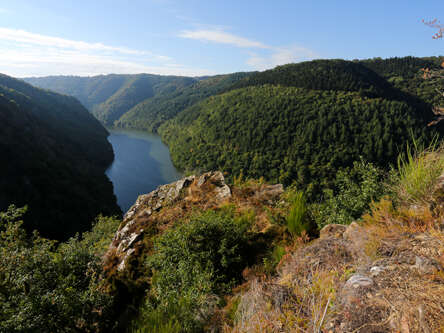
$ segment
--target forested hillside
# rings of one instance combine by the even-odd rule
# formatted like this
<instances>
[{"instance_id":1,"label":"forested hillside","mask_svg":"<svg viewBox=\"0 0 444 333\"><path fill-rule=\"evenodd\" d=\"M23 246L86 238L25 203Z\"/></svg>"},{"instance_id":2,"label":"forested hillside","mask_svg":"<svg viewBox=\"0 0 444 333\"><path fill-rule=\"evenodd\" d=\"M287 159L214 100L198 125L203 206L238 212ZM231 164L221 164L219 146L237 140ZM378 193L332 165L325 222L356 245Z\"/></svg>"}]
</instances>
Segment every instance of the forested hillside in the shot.
<instances>
[{"instance_id":1,"label":"forested hillside","mask_svg":"<svg viewBox=\"0 0 444 333\"><path fill-rule=\"evenodd\" d=\"M438 128L426 126L434 117L429 103L420 99L422 90L415 96L408 93L408 89L401 90L363 64L338 60L322 60L281 66L272 70L252 74L234 84L239 89L211 97L185 110L159 128L159 132L170 148L174 163L182 169L210 170L221 169L232 175L242 175L255 178L264 177L272 182L295 183L316 197L322 189L330 186L338 169L351 166L361 156L366 160L384 167L395 162L398 154L413 137L428 141L440 132ZM413 78L420 80L419 68Z\"/></svg>"},{"instance_id":2,"label":"forested hillside","mask_svg":"<svg viewBox=\"0 0 444 333\"><path fill-rule=\"evenodd\" d=\"M379 59L381 58L363 60L359 62L376 72L383 77L396 88L415 96L432 105L437 105L442 104L442 96L436 93L436 87L443 86L444 82L443 78L424 79L424 69L435 70L442 70L441 64L444 62L444 57L414 58L416 57L405 57L399 58Z\"/></svg>"},{"instance_id":3,"label":"forested hillside","mask_svg":"<svg viewBox=\"0 0 444 333\"><path fill-rule=\"evenodd\" d=\"M24 82L1 74L0 79L0 152L3 162L0 166L1 177L0 182L0 209L4 209L13 203L18 206L29 205L29 211L24 224L31 230L36 229L46 236L53 238L66 238L89 228L93 219L100 213L112 215L120 213L111 183L103 173L113 159L112 149L106 138L108 133L103 127L76 99L35 88Z\"/></svg>"},{"instance_id":4,"label":"forested hillside","mask_svg":"<svg viewBox=\"0 0 444 333\"><path fill-rule=\"evenodd\" d=\"M267 84L297 87L319 90L360 91L363 93L381 96L386 94L393 93L391 85L384 79L376 73L359 63L352 62L338 59L339 60L319 60L279 66L271 70L255 73L234 84L232 88L239 88Z\"/></svg>"},{"instance_id":5,"label":"forested hillside","mask_svg":"<svg viewBox=\"0 0 444 333\"><path fill-rule=\"evenodd\" d=\"M59 76L54 76L39 78L26 78L25 81L38 87L73 96L79 99L83 105L91 111L101 122L107 126L113 126L114 122L120 118L123 114L139 103L156 95L162 93L166 94L194 83L197 79L185 77L152 75L151 74L121 75L111 74L91 77Z\"/></svg>"},{"instance_id":6,"label":"forested hillside","mask_svg":"<svg viewBox=\"0 0 444 333\"><path fill-rule=\"evenodd\" d=\"M223 92L231 89L234 83L251 74L249 73L234 73L232 74L215 76L198 81L193 84L182 89L178 89L173 92L160 94L143 102L138 104L122 116L115 124L118 127L135 128L145 130L152 132L156 132L158 127L165 121L174 117L188 107L206 98Z\"/></svg>"},{"instance_id":7,"label":"forested hillside","mask_svg":"<svg viewBox=\"0 0 444 333\"><path fill-rule=\"evenodd\" d=\"M191 170L223 169L233 175L243 174L248 177L264 177L271 181L281 181L287 184L294 182L317 193L330 182L338 168L349 167L360 157L385 167L394 162L397 155L412 136L428 141L434 135L441 132L442 125L426 127L434 117L432 109L442 102L435 85L444 83L442 78L424 79L424 68L440 69L442 58L405 58L355 60L317 60L280 66L263 72L237 73L201 78L167 77L151 75L110 75L87 78L69 77L55 77L28 79L31 83L77 96L105 125L159 132L170 147L173 160L180 169Z\"/></svg>"}]
</instances>

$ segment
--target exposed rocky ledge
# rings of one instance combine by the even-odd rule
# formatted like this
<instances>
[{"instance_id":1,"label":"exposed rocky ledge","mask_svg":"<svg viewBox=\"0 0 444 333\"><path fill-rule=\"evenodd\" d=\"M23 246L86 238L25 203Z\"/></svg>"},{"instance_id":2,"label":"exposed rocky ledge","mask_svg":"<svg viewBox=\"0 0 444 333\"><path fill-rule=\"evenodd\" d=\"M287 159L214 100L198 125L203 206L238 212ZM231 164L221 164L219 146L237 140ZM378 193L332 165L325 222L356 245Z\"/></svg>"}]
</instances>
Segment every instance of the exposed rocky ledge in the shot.
<instances>
[{"instance_id":1,"label":"exposed rocky ledge","mask_svg":"<svg viewBox=\"0 0 444 333\"><path fill-rule=\"evenodd\" d=\"M329 224L320 231L320 238L301 247L289 255L280 268L278 276L268 281L254 279L250 281L249 290L241 296L239 306L242 324L235 327L241 331L247 331L262 319L265 313L270 323L282 323L281 319L287 316L286 310L290 305L292 313L309 313L316 310L318 325L324 327L323 332L333 333L346 332L434 332L439 325L435 322L435 328L430 327L432 313L444 312L443 286L444 266L444 240L439 233L427 232L406 233L379 229L354 222L350 225ZM323 299L322 288L328 289L333 296ZM281 327L270 325L269 332L282 332Z\"/></svg>"},{"instance_id":2,"label":"exposed rocky ledge","mask_svg":"<svg viewBox=\"0 0 444 333\"><path fill-rule=\"evenodd\" d=\"M225 182L225 178L220 171L205 173L199 176L192 176L186 177L170 184L160 186L150 193L139 196L134 205L127 211L121 224L111 244L107 254L108 257L112 256L118 271L123 271L128 261L135 252L143 237L146 228L150 228L151 223L155 223L157 228L162 228L162 223L171 223L177 217L183 216L185 211L190 211L193 207L197 208L206 209L219 206L224 203L229 202L232 198L232 190ZM254 192L248 194L251 198L265 203L278 199L283 192L282 184L270 185L260 185ZM161 214L170 214L167 218L158 220Z\"/></svg>"}]
</instances>

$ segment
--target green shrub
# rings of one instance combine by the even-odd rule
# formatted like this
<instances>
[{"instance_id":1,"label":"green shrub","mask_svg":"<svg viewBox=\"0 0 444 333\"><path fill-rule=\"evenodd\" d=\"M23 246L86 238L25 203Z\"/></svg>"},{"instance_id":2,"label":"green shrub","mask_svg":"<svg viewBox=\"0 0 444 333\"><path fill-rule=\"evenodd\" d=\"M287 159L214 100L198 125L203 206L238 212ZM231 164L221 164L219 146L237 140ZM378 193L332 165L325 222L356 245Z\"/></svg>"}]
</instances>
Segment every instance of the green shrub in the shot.
<instances>
[{"instance_id":1,"label":"green shrub","mask_svg":"<svg viewBox=\"0 0 444 333\"><path fill-rule=\"evenodd\" d=\"M181 314L188 312L183 299L168 304L164 307L154 308L151 303L147 302L144 305L141 309L139 316L131 325L129 332L136 333L178 333L182 332L182 318Z\"/></svg>"},{"instance_id":2,"label":"green shrub","mask_svg":"<svg viewBox=\"0 0 444 333\"><path fill-rule=\"evenodd\" d=\"M312 205L311 210L317 225L319 229L328 224L334 223L341 224L348 224L361 217L364 212L369 209L370 202L377 200L383 195L385 188L382 171L376 167L371 163L366 162L361 159L361 161L354 162L353 167L338 171L336 175L335 186L334 190L326 190L324 193L324 202Z\"/></svg>"},{"instance_id":3,"label":"green shrub","mask_svg":"<svg viewBox=\"0 0 444 333\"><path fill-rule=\"evenodd\" d=\"M40 237L35 233L32 238L27 237L26 233L22 227L22 216L26 210L11 206L6 213L0 213L0 332L73 332L77 331L94 332L107 329L113 325L112 308L113 298L103 290L102 286L100 258L92 253L89 248L78 239L73 238L57 247L55 242Z\"/></svg>"},{"instance_id":4,"label":"green shrub","mask_svg":"<svg viewBox=\"0 0 444 333\"><path fill-rule=\"evenodd\" d=\"M93 223L91 231L84 232L82 235L82 244L88 248L90 252L100 257L106 252L118 228L121 221L118 217L107 217L100 214Z\"/></svg>"},{"instance_id":5,"label":"green shrub","mask_svg":"<svg viewBox=\"0 0 444 333\"><path fill-rule=\"evenodd\" d=\"M183 331L192 332L203 330L203 324L213 312L220 300L220 296L229 292L234 285L240 281L243 268L247 265L248 255L248 218L235 218L228 210L224 212L216 212L210 211L192 217L190 221L178 225L155 240L153 255L149 257L146 264L153 274L151 289L145 305L139 318L136 330L155 332L155 327L173 324L169 323L171 318L180 322ZM156 320L161 320L161 325L156 325Z\"/></svg>"},{"instance_id":6,"label":"green shrub","mask_svg":"<svg viewBox=\"0 0 444 333\"><path fill-rule=\"evenodd\" d=\"M276 245L272 250L268 256L263 259L264 265L264 269L267 274L271 274L275 272L277 266L280 262L283 256L285 255L286 251L284 247L279 245Z\"/></svg>"}]
</instances>

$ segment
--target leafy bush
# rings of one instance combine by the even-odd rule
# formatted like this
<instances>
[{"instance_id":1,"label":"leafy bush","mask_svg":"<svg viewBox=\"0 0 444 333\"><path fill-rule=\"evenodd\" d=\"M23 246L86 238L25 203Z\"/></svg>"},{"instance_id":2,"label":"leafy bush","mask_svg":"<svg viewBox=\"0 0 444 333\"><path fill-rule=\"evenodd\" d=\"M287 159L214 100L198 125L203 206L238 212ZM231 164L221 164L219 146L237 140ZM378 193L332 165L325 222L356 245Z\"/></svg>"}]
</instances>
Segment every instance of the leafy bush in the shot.
<instances>
[{"instance_id":1,"label":"leafy bush","mask_svg":"<svg viewBox=\"0 0 444 333\"><path fill-rule=\"evenodd\" d=\"M93 223L91 231L83 232L81 243L88 248L90 252L100 257L105 253L109 246L111 241L117 230L121 221L118 217L107 217L100 214Z\"/></svg>"},{"instance_id":2,"label":"leafy bush","mask_svg":"<svg viewBox=\"0 0 444 333\"><path fill-rule=\"evenodd\" d=\"M362 160L358 162L354 162L353 167L339 171L336 175L336 186L335 190L326 190L324 194L324 203L313 205L311 209L316 222L319 228L331 223L348 224L354 220L360 218L365 211L368 210L371 202L380 198L384 192L383 174L381 170L376 167L371 163L366 162Z\"/></svg>"},{"instance_id":3,"label":"leafy bush","mask_svg":"<svg viewBox=\"0 0 444 333\"><path fill-rule=\"evenodd\" d=\"M104 329L112 325L111 315L113 298L103 290L101 275L101 267L100 258L92 253L88 247L78 239L72 239L56 248L55 242L40 237L35 233L32 238L28 238L22 226L21 219L26 210L10 206L7 212L0 214L0 331L14 332L18 331L43 332L73 332L77 331L94 332Z\"/></svg>"},{"instance_id":4,"label":"leafy bush","mask_svg":"<svg viewBox=\"0 0 444 333\"><path fill-rule=\"evenodd\" d=\"M157 322L156 327L175 324L170 321L174 319L181 323L182 331L198 331L202 329L202 324L209 316L219 301L219 296L229 292L234 285L241 280L241 270L246 266L248 257L248 238L247 234L248 224L245 218L235 218L233 214L226 212L216 212L210 211L195 216L188 222L180 224L157 239L154 245L154 253L147 261L147 265L153 274L151 289L144 308L141 314L140 324L136 331L150 331L154 330L153 322ZM158 323L160 317L162 325Z\"/></svg>"},{"instance_id":5,"label":"leafy bush","mask_svg":"<svg viewBox=\"0 0 444 333\"><path fill-rule=\"evenodd\" d=\"M279 245L276 245L272 250L268 256L263 259L264 269L267 274L271 274L275 272L276 268L280 262L283 256L285 255L286 251L284 247Z\"/></svg>"}]
</instances>

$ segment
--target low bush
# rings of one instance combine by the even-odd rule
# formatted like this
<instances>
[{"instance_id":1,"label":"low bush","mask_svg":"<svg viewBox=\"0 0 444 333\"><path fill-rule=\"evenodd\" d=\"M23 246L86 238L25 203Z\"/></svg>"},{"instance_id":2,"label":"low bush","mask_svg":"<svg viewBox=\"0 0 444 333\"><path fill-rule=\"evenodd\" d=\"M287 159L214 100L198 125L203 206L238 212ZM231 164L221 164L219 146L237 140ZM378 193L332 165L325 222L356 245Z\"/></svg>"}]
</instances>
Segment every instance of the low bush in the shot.
<instances>
[{"instance_id":1,"label":"low bush","mask_svg":"<svg viewBox=\"0 0 444 333\"><path fill-rule=\"evenodd\" d=\"M324 194L324 201L318 204L314 204L311 208L314 218L319 229L328 224L334 223L341 224L348 224L355 220L360 218L364 212L368 210L372 201L378 200L383 194L385 190L384 178L383 172L372 164L361 160L353 163L353 167L338 171L335 182L336 185L334 190L327 190Z\"/></svg>"},{"instance_id":2,"label":"low bush","mask_svg":"<svg viewBox=\"0 0 444 333\"><path fill-rule=\"evenodd\" d=\"M248 218L235 217L229 210L219 212L210 211L193 216L189 221L181 223L156 239L154 245L154 253L148 258L146 265L152 273L152 282L148 297L133 332L155 332L157 327L172 325L171 329L174 333L175 321L180 322L183 331L192 332L203 330L203 323L207 320L221 300L220 296L230 292L232 287L241 280L241 273L248 261Z\"/></svg>"},{"instance_id":3,"label":"low bush","mask_svg":"<svg viewBox=\"0 0 444 333\"><path fill-rule=\"evenodd\" d=\"M291 191L288 196L288 201L290 202L290 206L288 214L286 218L287 227L289 231L292 235L298 236L302 234L302 232L307 232L310 226L308 214L308 206L303 192L297 191Z\"/></svg>"},{"instance_id":4,"label":"low bush","mask_svg":"<svg viewBox=\"0 0 444 333\"><path fill-rule=\"evenodd\" d=\"M100 258L92 252L90 247L77 238L73 238L59 246L53 241L42 238L35 232L31 238L27 236L22 226L22 217L26 210L12 206L5 212L0 214L0 332L97 332L101 330L106 330L113 326L112 309L113 297L104 291L101 275L101 265Z\"/></svg>"}]
</instances>

